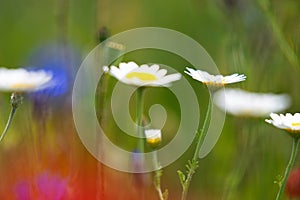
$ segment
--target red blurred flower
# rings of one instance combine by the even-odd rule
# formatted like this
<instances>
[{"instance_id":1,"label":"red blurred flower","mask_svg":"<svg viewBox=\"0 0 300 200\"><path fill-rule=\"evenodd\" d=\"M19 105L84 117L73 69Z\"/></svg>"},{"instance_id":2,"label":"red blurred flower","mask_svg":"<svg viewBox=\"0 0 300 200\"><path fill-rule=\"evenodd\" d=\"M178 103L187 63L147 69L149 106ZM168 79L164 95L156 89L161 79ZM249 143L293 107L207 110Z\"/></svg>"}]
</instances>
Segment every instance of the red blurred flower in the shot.
<instances>
[{"instance_id":1,"label":"red blurred flower","mask_svg":"<svg viewBox=\"0 0 300 200\"><path fill-rule=\"evenodd\" d=\"M300 168L296 169L293 169L288 178L285 190L286 194L291 198L293 198L300 197Z\"/></svg>"}]
</instances>

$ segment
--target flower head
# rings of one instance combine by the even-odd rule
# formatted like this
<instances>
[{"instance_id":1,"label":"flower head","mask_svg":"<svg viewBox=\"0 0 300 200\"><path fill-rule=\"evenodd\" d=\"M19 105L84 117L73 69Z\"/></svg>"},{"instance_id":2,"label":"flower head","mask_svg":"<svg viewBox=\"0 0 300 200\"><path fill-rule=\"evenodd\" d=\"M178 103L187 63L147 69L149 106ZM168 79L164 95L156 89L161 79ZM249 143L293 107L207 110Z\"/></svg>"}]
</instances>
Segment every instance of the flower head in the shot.
<instances>
[{"instance_id":1,"label":"flower head","mask_svg":"<svg viewBox=\"0 0 300 200\"><path fill-rule=\"evenodd\" d=\"M63 199L63 196L67 193L67 189L68 189L66 180L65 180L58 176L47 174L49 173L45 173L40 175L36 178L36 184L38 192L40 199L59 200Z\"/></svg>"},{"instance_id":2,"label":"flower head","mask_svg":"<svg viewBox=\"0 0 300 200\"><path fill-rule=\"evenodd\" d=\"M215 99L214 103L220 108L225 111L233 115L238 116L261 117L269 116L268 115L273 112L278 112L282 111L286 109L290 106L290 97L286 94L259 93L249 92L244 90L238 89L223 89L225 90L220 90L215 93Z\"/></svg>"},{"instance_id":3,"label":"flower head","mask_svg":"<svg viewBox=\"0 0 300 200\"><path fill-rule=\"evenodd\" d=\"M287 131L294 137L300 137L300 113L296 113L293 115L289 113L285 114L287 115L271 113L270 115L271 119L267 119L265 120L266 122L274 125L275 127L286 130Z\"/></svg>"},{"instance_id":4,"label":"flower head","mask_svg":"<svg viewBox=\"0 0 300 200\"><path fill-rule=\"evenodd\" d=\"M161 131L160 129L147 129L149 130L145 130L145 134L147 143L151 146L158 146L156 145L160 144L162 136Z\"/></svg>"},{"instance_id":5,"label":"flower head","mask_svg":"<svg viewBox=\"0 0 300 200\"><path fill-rule=\"evenodd\" d=\"M120 63L119 68L115 66L111 66L110 70L110 74L122 82L126 84L128 84L138 86L169 86L171 82L177 81L181 78L181 74L178 73L167 75L167 70L158 68L160 67L158 66L160 65L154 64L150 66L146 64L139 66L134 62L130 62L126 63Z\"/></svg>"},{"instance_id":6,"label":"flower head","mask_svg":"<svg viewBox=\"0 0 300 200\"><path fill-rule=\"evenodd\" d=\"M216 75L212 75L206 72L201 70L197 70L190 68L187 67L185 73L189 75L194 79L199 81L207 85L223 86L224 85L232 83L240 82L245 80L246 78L246 76L242 74L241 75L237 74L236 73L229 76Z\"/></svg>"},{"instance_id":7,"label":"flower head","mask_svg":"<svg viewBox=\"0 0 300 200\"><path fill-rule=\"evenodd\" d=\"M51 78L52 80L52 75L43 70L33 71L29 71L21 68L17 69L14 69L0 68L0 90L5 91L22 92L26 92L39 90L44 88L47 87L50 82Z\"/></svg>"},{"instance_id":8,"label":"flower head","mask_svg":"<svg viewBox=\"0 0 300 200\"><path fill-rule=\"evenodd\" d=\"M291 198L299 198L300 196L300 168L292 170L292 171L289 176L287 181L285 191L287 195Z\"/></svg>"},{"instance_id":9,"label":"flower head","mask_svg":"<svg viewBox=\"0 0 300 200\"><path fill-rule=\"evenodd\" d=\"M66 199L66 198L68 194L68 189L67 180L66 180L59 176L50 174L47 172L37 175L33 181L33 182L30 180L26 181L22 181L16 184L15 188L15 192L16 198L18 200L36 199L51 200L59 200Z\"/></svg>"}]
</instances>

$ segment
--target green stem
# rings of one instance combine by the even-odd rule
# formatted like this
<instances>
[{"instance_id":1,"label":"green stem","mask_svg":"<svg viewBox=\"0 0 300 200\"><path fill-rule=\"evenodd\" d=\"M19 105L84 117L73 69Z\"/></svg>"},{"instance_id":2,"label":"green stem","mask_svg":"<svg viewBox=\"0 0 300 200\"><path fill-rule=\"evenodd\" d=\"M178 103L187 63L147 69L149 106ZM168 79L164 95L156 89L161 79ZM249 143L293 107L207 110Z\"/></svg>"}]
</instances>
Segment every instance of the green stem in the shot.
<instances>
[{"instance_id":1,"label":"green stem","mask_svg":"<svg viewBox=\"0 0 300 200\"><path fill-rule=\"evenodd\" d=\"M207 133L207 130L209 125L212 107L213 94L211 97L209 100L207 111L203 126L201 130L201 133L197 135L197 139L196 137L197 143L196 148L194 153L193 158L190 164L188 171L187 177L185 181L184 181L182 194L181 199L182 200L186 200L188 191L193 175L198 167L198 164L199 152L202 145L205 137Z\"/></svg>"},{"instance_id":2,"label":"green stem","mask_svg":"<svg viewBox=\"0 0 300 200\"><path fill-rule=\"evenodd\" d=\"M295 160L298 148L299 142L299 138L294 138L293 141L292 151L291 154L290 159L286 168L283 179L280 183L280 187L276 197L276 200L280 200L283 192L285 188L287 180L293 165L294 165Z\"/></svg>"},{"instance_id":3,"label":"green stem","mask_svg":"<svg viewBox=\"0 0 300 200\"><path fill-rule=\"evenodd\" d=\"M204 140L204 139L206 135L210 120L211 113L212 109L212 99L209 99L207 112L206 115L202 129L198 139L196 148L193 158L193 160L197 160L199 156L199 152ZM213 96L210 97L213 98Z\"/></svg>"},{"instance_id":4,"label":"green stem","mask_svg":"<svg viewBox=\"0 0 300 200\"><path fill-rule=\"evenodd\" d=\"M164 197L164 194L161 189L161 181L162 171L160 166L158 162L157 156L157 152L155 150L153 153L153 161L156 169L154 173L155 173L154 178L154 184L155 188L158 193L159 197L160 200L166 200L167 198L168 197Z\"/></svg>"},{"instance_id":5,"label":"green stem","mask_svg":"<svg viewBox=\"0 0 300 200\"><path fill-rule=\"evenodd\" d=\"M142 122L143 110L143 92L144 88L143 87L139 87L137 90L137 123L138 127L137 128L137 136L139 137L138 140L138 149L142 154L144 151L144 141L143 126Z\"/></svg>"},{"instance_id":6,"label":"green stem","mask_svg":"<svg viewBox=\"0 0 300 200\"><path fill-rule=\"evenodd\" d=\"M10 126L12 121L17 108L16 107L12 107L9 117L4 130L2 133L1 137L0 138L0 142L2 141L6 134Z\"/></svg>"}]
</instances>

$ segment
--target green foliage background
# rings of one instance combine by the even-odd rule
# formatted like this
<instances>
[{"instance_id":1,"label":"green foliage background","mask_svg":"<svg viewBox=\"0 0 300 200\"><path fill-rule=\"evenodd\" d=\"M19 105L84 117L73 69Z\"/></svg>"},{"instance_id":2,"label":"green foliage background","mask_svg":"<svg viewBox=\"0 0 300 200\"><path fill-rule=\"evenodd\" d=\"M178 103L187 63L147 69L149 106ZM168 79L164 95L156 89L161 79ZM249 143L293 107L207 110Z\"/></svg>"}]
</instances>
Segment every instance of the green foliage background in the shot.
<instances>
[{"instance_id":1,"label":"green foliage background","mask_svg":"<svg viewBox=\"0 0 300 200\"><path fill-rule=\"evenodd\" d=\"M98 44L97 36L98 30L105 25L113 35L132 28L151 26L163 27L179 31L191 37L197 41L204 47L214 60L222 74L243 73L247 75L247 81L233 86L257 92L288 93L292 98L292 105L288 112L300 112L300 78L300 63L292 63L287 57L293 52L299 59L300 33L300 1L295 0L279 1L269 1L231 0L219 0L211 1L189 0L157 1L135 0L129 1L103 0L46 0L42 1L32 0L23 1L11 0L0 0L0 66L11 67L20 67L26 65L28 57L37 46L53 42L66 42L72 44L81 54L82 58ZM190 199L274 199L277 189L277 185L273 183L277 176L282 174L289 157L292 141L285 133L266 124L263 119L237 118L233 116L228 116L221 137L213 151L199 163L200 167L194 177L190 192ZM166 126L163 130L169 140L173 137L173 131L179 119L180 109L172 94L164 89L150 90L146 93L145 111L156 101L164 105L170 117ZM171 66L182 72L189 63L182 59L165 52L146 50L131 53L124 56L124 61L134 60L138 63L150 62L155 63L161 63ZM176 173L178 169L184 170L184 166L187 160L191 158L193 151L194 144L181 158L171 165L165 168L162 183L164 188L169 188L170 199L177 199L180 192L179 180ZM113 142L124 144L124 148L132 149L134 143L118 130L113 123L108 125ZM203 116L206 110L208 96L206 88L195 81L188 78L197 92ZM9 111L7 104L8 94L4 94L0 96L1 116L1 123L0 128L4 128L4 121ZM226 188L237 183L231 197L226 196ZM285 41L280 40L276 35L276 27ZM130 108L134 116L134 96ZM19 116L16 121L18 127L22 121ZM300 166L299 155L295 167ZM110 79L110 88L116 81ZM286 43L290 49L281 48ZM263 9L261 5L267 5L267 10ZM106 98L110 98L110 89ZM241 173L240 168L246 168ZM13 128L12 134L17 131ZM270 21L269 14L273 16ZM230 176L235 171L236 175Z\"/></svg>"}]
</instances>

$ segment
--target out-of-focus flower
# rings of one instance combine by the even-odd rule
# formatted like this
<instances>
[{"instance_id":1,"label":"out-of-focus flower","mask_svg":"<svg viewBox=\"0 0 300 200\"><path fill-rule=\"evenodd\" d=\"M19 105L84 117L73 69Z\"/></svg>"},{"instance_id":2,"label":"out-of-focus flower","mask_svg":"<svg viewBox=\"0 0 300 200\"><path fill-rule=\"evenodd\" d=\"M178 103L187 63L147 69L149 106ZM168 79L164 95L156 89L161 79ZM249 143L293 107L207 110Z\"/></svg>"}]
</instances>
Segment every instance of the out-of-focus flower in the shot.
<instances>
[{"instance_id":1,"label":"out-of-focus flower","mask_svg":"<svg viewBox=\"0 0 300 200\"><path fill-rule=\"evenodd\" d=\"M22 181L24 182L20 182L16 185L15 190L16 199L19 200L31 200L31 194L32 196L30 186L28 182Z\"/></svg>"},{"instance_id":2,"label":"out-of-focus flower","mask_svg":"<svg viewBox=\"0 0 300 200\"><path fill-rule=\"evenodd\" d=\"M27 92L40 90L50 86L50 85L54 84L52 81L52 74L45 71L46 70L29 71L23 68L15 69L0 68L0 90L4 91L19 92Z\"/></svg>"},{"instance_id":3,"label":"out-of-focus flower","mask_svg":"<svg viewBox=\"0 0 300 200\"><path fill-rule=\"evenodd\" d=\"M75 76L76 67L80 65L80 57L75 48L70 45L66 44L62 44L50 43L37 48L32 52L28 59L28 64L26 65L32 66L29 70L37 70L41 69L47 72L52 74L52 80L56 83L48 87L38 91L31 92L29 96L33 104L33 114L34 118L38 119L42 122L49 117L51 112L57 109L61 112L61 108L68 109L71 101L70 93L72 86L73 79Z\"/></svg>"},{"instance_id":4,"label":"out-of-focus flower","mask_svg":"<svg viewBox=\"0 0 300 200\"><path fill-rule=\"evenodd\" d=\"M145 134L147 143L151 146L155 146L154 147L160 144L162 137L161 130L159 129L147 129L149 130L145 130Z\"/></svg>"},{"instance_id":5,"label":"out-of-focus flower","mask_svg":"<svg viewBox=\"0 0 300 200\"><path fill-rule=\"evenodd\" d=\"M48 98L51 97L57 97L64 94L68 91L69 87L69 80L67 76L69 76L67 74L68 72L64 69L54 67L52 68L43 68L43 70L47 72L52 74L52 80L57 84L53 84L48 87L42 89L38 91L34 91L31 95L40 96L44 96Z\"/></svg>"},{"instance_id":6,"label":"out-of-focus flower","mask_svg":"<svg viewBox=\"0 0 300 200\"><path fill-rule=\"evenodd\" d=\"M163 69L159 69L159 65L155 64L151 65L151 66L144 64L140 66L139 66L134 62L130 62L126 63L120 63L119 68L115 66L111 66L110 70L110 74L122 82L126 84L138 86L170 86L171 83L180 79L182 75L178 73L167 75L167 70Z\"/></svg>"},{"instance_id":7,"label":"out-of-focus flower","mask_svg":"<svg viewBox=\"0 0 300 200\"><path fill-rule=\"evenodd\" d=\"M225 90L220 90L215 93L215 103L218 107L227 112L231 114L236 116L259 117L264 117L268 115L273 112L278 112L282 111L286 109L290 106L290 97L286 94L259 93L250 92L239 89L223 89Z\"/></svg>"},{"instance_id":8,"label":"out-of-focus flower","mask_svg":"<svg viewBox=\"0 0 300 200\"><path fill-rule=\"evenodd\" d=\"M289 176L287 181L285 191L288 197L289 196L291 198L299 198L300 196L300 168L292 170L292 171Z\"/></svg>"},{"instance_id":9,"label":"out-of-focus flower","mask_svg":"<svg viewBox=\"0 0 300 200\"><path fill-rule=\"evenodd\" d=\"M229 76L216 75L212 75L204 71L192 69L187 67L185 73L189 75L194 79L199 81L207 85L217 86L221 86L232 83L240 82L245 80L246 78L246 76L242 74L241 75L237 74L236 73Z\"/></svg>"},{"instance_id":10,"label":"out-of-focus flower","mask_svg":"<svg viewBox=\"0 0 300 200\"><path fill-rule=\"evenodd\" d=\"M289 113L285 114L287 115L271 113L270 115L271 119L267 119L265 120L266 122L271 124L278 128L283 129L287 131L294 137L300 137L300 113L296 113L293 115Z\"/></svg>"},{"instance_id":11,"label":"out-of-focus flower","mask_svg":"<svg viewBox=\"0 0 300 200\"><path fill-rule=\"evenodd\" d=\"M28 65L34 67L31 69L36 70L41 69L52 74L52 79L56 84L46 88L37 92L32 93L32 96L39 97L43 96L43 98L48 98L61 96L65 94L70 90L72 83L72 79L75 73L75 67L79 65L80 60L77 58L81 57L76 53L74 49L68 45L48 44L38 48L33 52L29 58Z\"/></svg>"},{"instance_id":12,"label":"out-of-focus flower","mask_svg":"<svg viewBox=\"0 0 300 200\"><path fill-rule=\"evenodd\" d=\"M52 175L52 176L47 173L43 173L36 178L36 184L38 192L40 198L38 199L42 199L47 200L45 199L54 200L59 200L63 198L63 197L67 192L67 181L58 176Z\"/></svg>"},{"instance_id":13,"label":"out-of-focus flower","mask_svg":"<svg viewBox=\"0 0 300 200\"><path fill-rule=\"evenodd\" d=\"M140 151L138 150L134 150L132 155L132 159L131 164L134 171L138 172L139 173L134 173L132 174L133 180L133 184L134 184L136 188L142 188L151 184L151 178L150 174L146 173L141 173L139 172L143 171L145 163L144 162L144 157ZM136 153L141 153L139 154Z\"/></svg>"},{"instance_id":14,"label":"out-of-focus flower","mask_svg":"<svg viewBox=\"0 0 300 200\"><path fill-rule=\"evenodd\" d=\"M62 200L67 198L68 190L67 181L61 177L56 175L49 174L48 171L37 176L33 181L34 182L28 181L23 181L19 183L15 186L15 191L16 199L19 200L30 200L34 199L53 200Z\"/></svg>"}]
</instances>

